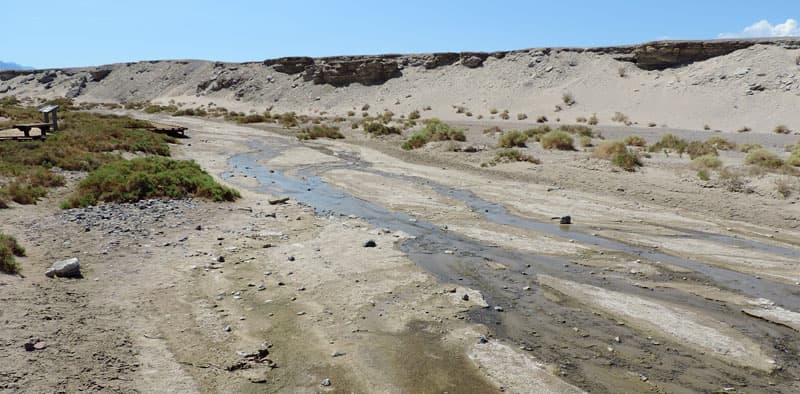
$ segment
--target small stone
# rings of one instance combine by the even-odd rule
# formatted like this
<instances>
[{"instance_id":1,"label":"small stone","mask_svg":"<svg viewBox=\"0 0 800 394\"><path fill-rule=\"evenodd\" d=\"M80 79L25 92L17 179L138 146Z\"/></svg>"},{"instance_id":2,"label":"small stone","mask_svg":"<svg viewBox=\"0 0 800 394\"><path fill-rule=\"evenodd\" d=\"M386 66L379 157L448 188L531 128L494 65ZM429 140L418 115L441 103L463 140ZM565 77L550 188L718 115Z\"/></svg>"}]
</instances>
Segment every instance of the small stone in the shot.
<instances>
[{"instance_id":1,"label":"small stone","mask_svg":"<svg viewBox=\"0 0 800 394\"><path fill-rule=\"evenodd\" d=\"M75 278L81 278L82 276L80 272L80 264L78 258L71 258L69 259L55 262L51 266L45 273L46 276L50 278L56 277Z\"/></svg>"},{"instance_id":2,"label":"small stone","mask_svg":"<svg viewBox=\"0 0 800 394\"><path fill-rule=\"evenodd\" d=\"M295 313L299 316L305 315L307 313L303 311Z\"/></svg>"},{"instance_id":3,"label":"small stone","mask_svg":"<svg viewBox=\"0 0 800 394\"><path fill-rule=\"evenodd\" d=\"M495 305L494 310L498 312L503 312L504 310L504 308L500 306L496 306Z\"/></svg>"},{"instance_id":4,"label":"small stone","mask_svg":"<svg viewBox=\"0 0 800 394\"><path fill-rule=\"evenodd\" d=\"M465 294L462 296L462 300L465 301L469 301L469 299L470 299L468 294Z\"/></svg>"},{"instance_id":5,"label":"small stone","mask_svg":"<svg viewBox=\"0 0 800 394\"><path fill-rule=\"evenodd\" d=\"M368 248L372 248L377 246L376 242L373 240L367 240L363 245L363 247Z\"/></svg>"},{"instance_id":6,"label":"small stone","mask_svg":"<svg viewBox=\"0 0 800 394\"><path fill-rule=\"evenodd\" d=\"M321 382L321 385L327 387L332 385L331 381L328 377Z\"/></svg>"},{"instance_id":7,"label":"small stone","mask_svg":"<svg viewBox=\"0 0 800 394\"><path fill-rule=\"evenodd\" d=\"M295 257L293 256L289 256L288 259L288 261L295 261Z\"/></svg>"},{"instance_id":8,"label":"small stone","mask_svg":"<svg viewBox=\"0 0 800 394\"><path fill-rule=\"evenodd\" d=\"M478 341L479 344L484 344L488 343L488 339L484 336L481 336Z\"/></svg>"},{"instance_id":9,"label":"small stone","mask_svg":"<svg viewBox=\"0 0 800 394\"><path fill-rule=\"evenodd\" d=\"M195 230L200 231L204 228L200 225L197 225L195 228Z\"/></svg>"},{"instance_id":10,"label":"small stone","mask_svg":"<svg viewBox=\"0 0 800 394\"><path fill-rule=\"evenodd\" d=\"M215 260L220 263L224 263L225 261L225 260L224 256L220 256Z\"/></svg>"},{"instance_id":11,"label":"small stone","mask_svg":"<svg viewBox=\"0 0 800 394\"><path fill-rule=\"evenodd\" d=\"M264 291L266 288L267 287L263 284L259 284L256 289L258 291Z\"/></svg>"},{"instance_id":12,"label":"small stone","mask_svg":"<svg viewBox=\"0 0 800 394\"><path fill-rule=\"evenodd\" d=\"M332 357L340 357L345 355L345 353L344 352L334 351L331 356Z\"/></svg>"},{"instance_id":13,"label":"small stone","mask_svg":"<svg viewBox=\"0 0 800 394\"><path fill-rule=\"evenodd\" d=\"M225 326L223 329L224 332L231 332L231 328L228 324L228 326Z\"/></svg>"}]
</instances>

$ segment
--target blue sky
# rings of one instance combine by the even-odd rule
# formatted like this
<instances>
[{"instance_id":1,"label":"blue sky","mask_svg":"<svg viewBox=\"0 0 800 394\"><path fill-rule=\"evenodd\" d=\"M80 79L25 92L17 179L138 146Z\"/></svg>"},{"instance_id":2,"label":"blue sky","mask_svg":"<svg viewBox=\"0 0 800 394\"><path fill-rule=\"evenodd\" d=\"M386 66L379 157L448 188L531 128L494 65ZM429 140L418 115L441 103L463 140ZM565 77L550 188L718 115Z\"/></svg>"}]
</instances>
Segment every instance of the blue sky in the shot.
<instances>
[{"instance_id":1,"label":"blue sky","mask_svg":"<svg viewBox=\"0 0 800 394\"><path fill-rule=\"evenodd\" d=\"M372 1L321 1L317 0L283 1L208 0L178 1L129 0L9 1L2 5L4 34L0 35L0 59L40 68L93 65L127 61L182 58L233 61L246 61L293 55L323 56L349 54L404 53L443 51L485 51L546 46L593 46L629 44L660 39L705 39L726 36L791 34L799 35L796 21L800 16L800 4L795 0L734 1L730 0L608 1L551 0L547 1L429 1L411 0L386 2Z\"/></svg>"}]
</instances>

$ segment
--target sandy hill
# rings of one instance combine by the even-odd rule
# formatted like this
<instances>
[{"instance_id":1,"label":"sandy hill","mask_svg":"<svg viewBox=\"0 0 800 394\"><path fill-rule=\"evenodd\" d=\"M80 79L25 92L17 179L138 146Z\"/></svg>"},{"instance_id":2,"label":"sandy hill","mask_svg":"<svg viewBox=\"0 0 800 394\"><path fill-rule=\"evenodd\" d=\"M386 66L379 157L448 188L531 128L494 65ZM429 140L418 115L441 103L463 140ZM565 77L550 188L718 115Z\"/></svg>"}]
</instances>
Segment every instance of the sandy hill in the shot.
<instances>
[{"instance_id":1,"label":"sandy hill","mask_svg":"<svg viewBox=\"0 0 800 394\"><path fill-rule=\"evenodd\" d=\"M217 106L244 112L263 111L345 115L352 110L359 114L366 103L371 114L388 110L398 115L429 107L427 114L447 120L496 117L491 110L508 111L512 120L522 113L532 119L542 115L567 122L596 113L601 123L611 123L616 111L628 116L631 121L642 125L655 124L687 129L712 128L731 132L746 126L757 132L770 132L778 123L800 130L800 39L773 40L665 41L632 46L599 48L546 48L488 53L445 53L410 55L353 56L321 58L293 57L246 63L228 63L188 60L150 61L85 68L0 72L1 95L52 97L65 96L80 102L128 102L132 101L175 102L184 107ZM567 106L562 98L568 93L576 102Z\"/></svg>"}]
</instances>

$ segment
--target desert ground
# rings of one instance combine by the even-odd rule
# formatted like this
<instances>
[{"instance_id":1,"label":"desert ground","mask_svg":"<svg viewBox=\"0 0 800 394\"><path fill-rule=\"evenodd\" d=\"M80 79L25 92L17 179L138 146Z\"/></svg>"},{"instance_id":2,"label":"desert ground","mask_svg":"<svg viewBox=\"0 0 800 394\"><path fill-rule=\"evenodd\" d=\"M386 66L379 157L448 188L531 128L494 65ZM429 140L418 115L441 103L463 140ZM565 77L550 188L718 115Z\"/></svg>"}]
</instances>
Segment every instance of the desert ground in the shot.
<instances>
[{"instance_id":1,"label":"desert ground","mask_svg":"<svg viewBox=\"0 0 800 394\"><path fill-rule=\"evenodd\" d=\"M264 65L216 66L212 63L146 62L119 67L75 99L80 102L120 103L124 97L187 108L223 106L246 113L297 111L339 128L342 139L298 140L303 125L288 128L271 122L238 123L215 116L179 116L107 105L91 109L188 128L187 137L172 147L174 158L194 160L217 180L240 191L242 198L226 204L197 199L155 200L63 210L57 205L86 174L62 170L69 181L35 204L0 209L0 229L26 244L22 275L0 275L0 392L217 392L546 393L741 392L790 393L800 391L800 178L795 173L764 170L743 163L748 152L719 149L719 161L736 176L713 170L703 178L686 154L631 147L643 164L628 172L591 153L604 142L639 135L650 147L668 133L691 142L720 137L736 145L759 144L784 160L798 140L800 89L796 49L759 44L710 59L661 71L643 70L604 54L571 52L513 53L475 69L452 65L432 70L412 66L379 86L313 84L267 69L245 82L280 86L238 94L221 88L212 97L193 93L198 80L174 82L166 70L146 83L127 82L160 68L215 68L224 75ZM546 149L532 140L514 149L537 160L497 162L498 139L513 129L561 125L594 113L600 118L588 145L569 150ZM422 119L437 117L464 131L466 141L439 141L408 151L400 146L421 124L395 135L376 137L350 125L366 112L391 110L399 126L411 111L419 110ZM63 95L76 76L62 72L49 89L23 75L0 83L0 91L33 99ZM50 279L43 274L53 261L79 256L83 279ZM631 121L611 121L614 112L623 112ZM42 343L41 349L26 352L25 342ZM569 105L563 96L567 89L577 102ZM788 133L773 133L776 125L787 125ZM512 120L494 116L507 108Z\"/></svg>"}]
</instances>

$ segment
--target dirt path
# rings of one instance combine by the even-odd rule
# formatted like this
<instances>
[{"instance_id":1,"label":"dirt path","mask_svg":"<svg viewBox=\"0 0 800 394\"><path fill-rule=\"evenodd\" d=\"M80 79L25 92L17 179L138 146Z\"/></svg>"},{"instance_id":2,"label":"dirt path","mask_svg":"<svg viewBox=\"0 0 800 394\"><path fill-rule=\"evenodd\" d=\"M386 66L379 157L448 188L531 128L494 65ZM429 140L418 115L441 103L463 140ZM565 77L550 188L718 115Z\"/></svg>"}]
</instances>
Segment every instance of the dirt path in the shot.
<instances>
[{"instance_id":1,"label":"dirt path","mask_svg":"<svg viewBox=\"0 0 800 394\"><path fill-rule=\"evenodd\" d=\"M661 205L672 191L613 175L613 181L635 191L628 196L603 187L591 193L598 172L581 166L557 170L566 158L550 156L555 178L569 172L583 188L525 181L527 166L479 171L477 163L431 151L408 156L388 144L355 137L339 142L301 143L273 132L192 118L171 119L190 127L190 138L174 149L176 157L193 159L217 178L241 189L244 197L236 203L220 205L197 201L146 202L135 205L62 212L55 209L59 195L37 205L0 211L0 229L18 237L28 248L30 257L21 260L26 278L0 276L0 297L5 307L0 312L0 391L42 392L61 385L67 390L218 392L490 392L503 388L511 392L682 392L728 390L794 392L800 375L796 329L797 296L796 229L778 212L786 207L771 200L758 206L764 220L741 223L736 216L711 216L699 208L720 203L706 200L677 209ZM48 280L40 274L54 259L80 256L87 277L81 280ZM549 217L571 213L578 223L565 229L549 223ZM36 335L49 345L43 350L26 353L21 344ZM686 320L688 327L703 327L709 335L685 333L667 316ZM289 203L270 205L269 199L291 196ZM785 297L763 301L766 290ZM658 252L672 260L655 261ZM650 186L653 199L642 198ZM551 177L535 168L536 177ZM747 202L731 202L734 210ZM656 176L654 184L670 182Z\"/></svg>"}]
</instances>

